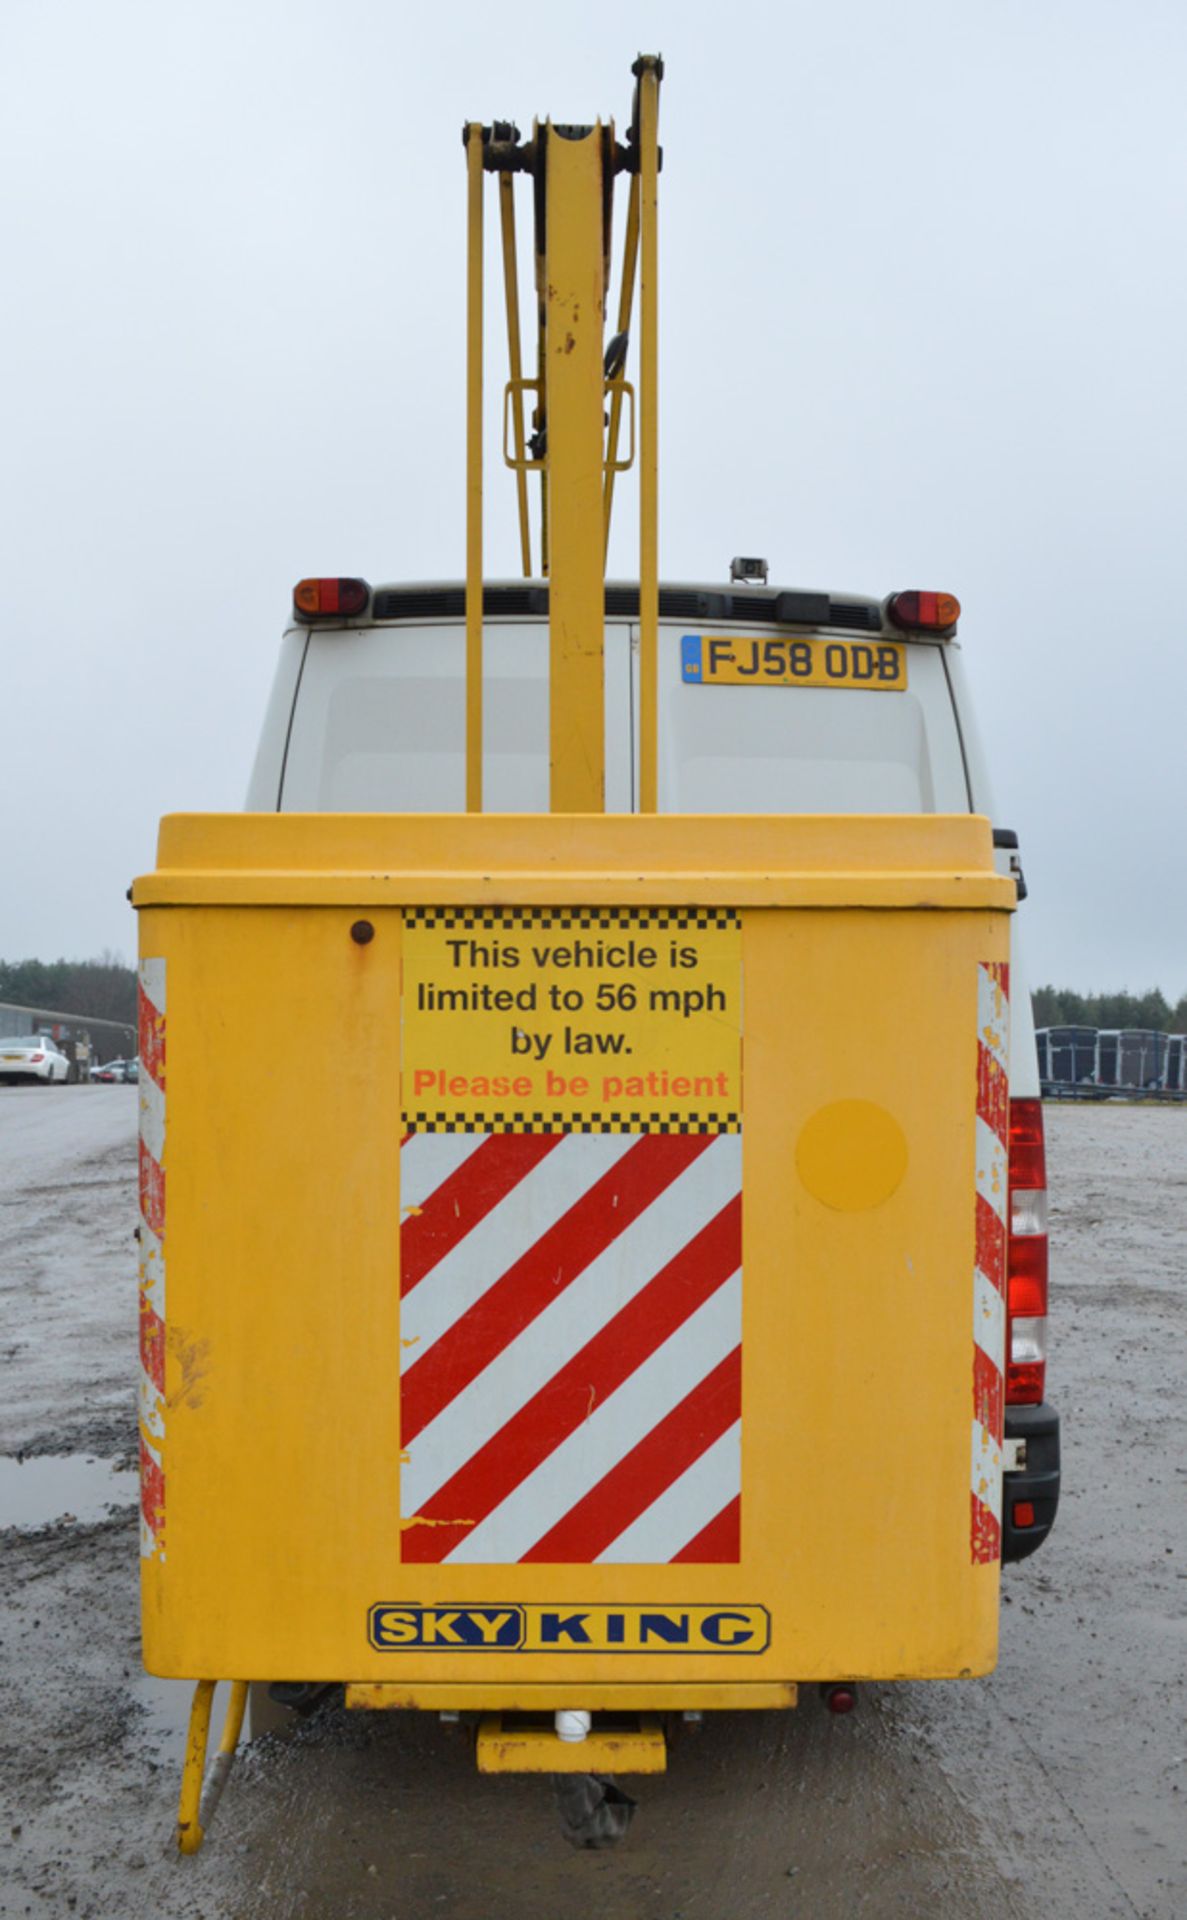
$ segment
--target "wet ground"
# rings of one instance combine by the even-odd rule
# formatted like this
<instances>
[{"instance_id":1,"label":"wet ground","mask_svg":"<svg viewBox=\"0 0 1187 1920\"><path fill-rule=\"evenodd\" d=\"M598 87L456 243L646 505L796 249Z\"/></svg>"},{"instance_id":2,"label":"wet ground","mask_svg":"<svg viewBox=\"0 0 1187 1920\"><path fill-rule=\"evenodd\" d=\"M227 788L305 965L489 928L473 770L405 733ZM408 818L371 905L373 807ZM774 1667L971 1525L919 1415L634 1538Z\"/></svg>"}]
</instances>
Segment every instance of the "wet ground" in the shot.
<instances>
[{"instance_id":1,"label":"wet ground","mask_svg":"<svg viewBox=\"0 0 1187 1920\"><path fill-rule=\"evenodd\" d=\"M1187 1112L1110 1106L1048 1109L1055 1240L1052 1393L1065 1418L1065 1495L1057 1529L1042 1554L1005 1574L1002 1665L986 1682L866 1689L857 1715L832 1722L807 1694L796 1714L720 1716L678 1743L666 1778L638 1786L641 1808L628 1840L613 1854L574 1854L557 1835L546 1784L477 1778L464 1734L406 1715L348 1716L334 1701L288 1737L264 1736L243 1752L203 1855L183 1862L171 1851L185 1690L140 1675L136 1622L137 1542L130 1467L135 1445L135 1087L0 1089L0 1527L5 1604L0 1649L0 1915L47 1920L399 1920L442 1914L467 1920L741 1920L937 1914L944 1920L1187 1916L1187 1205Z\"/></svg>"}]
</instances>

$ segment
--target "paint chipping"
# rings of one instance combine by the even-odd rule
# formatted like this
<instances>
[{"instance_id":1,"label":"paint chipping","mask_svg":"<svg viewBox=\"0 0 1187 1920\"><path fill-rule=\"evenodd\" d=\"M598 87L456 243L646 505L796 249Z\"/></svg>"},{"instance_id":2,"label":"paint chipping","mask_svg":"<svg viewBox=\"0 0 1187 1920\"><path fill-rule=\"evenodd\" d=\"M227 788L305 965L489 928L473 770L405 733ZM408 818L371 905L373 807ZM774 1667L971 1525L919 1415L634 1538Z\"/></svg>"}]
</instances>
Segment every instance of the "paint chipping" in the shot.
<instances>
[{"instance_id":1,"label":"paint chipping","mask_svg":"<svg viewBox=\"0 0 1187 1920\"><path fill-rule=\"evenodd\" d=\"M166 1407L171 1410L184 1404L194 1410L202 1405L202 1388L209 1369L210 1340L191 1340L186 1338L182 1330L170 1326L166 1332L167 1350L181 1376L173 1391L166 1396Z\"/></svg>"}]
</instances>

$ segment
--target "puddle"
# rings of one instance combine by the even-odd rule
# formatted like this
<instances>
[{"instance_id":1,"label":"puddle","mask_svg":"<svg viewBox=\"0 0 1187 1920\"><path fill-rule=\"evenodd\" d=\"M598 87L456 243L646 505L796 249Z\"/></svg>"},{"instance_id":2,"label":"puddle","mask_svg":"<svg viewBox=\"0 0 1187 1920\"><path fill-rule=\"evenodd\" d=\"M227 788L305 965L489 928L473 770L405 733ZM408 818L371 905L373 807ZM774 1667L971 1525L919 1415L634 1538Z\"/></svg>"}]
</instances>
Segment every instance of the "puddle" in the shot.
<instances>
[{"instance_id":1,"label":"puddle","mask_svg":"<svg viewBox=\"0 0 1187 1920\"><path fill-rule=\"evenodd\" d=\"M180 1762L184 1756L190 1708L194 1689L193 1682L161 1679L143 1672L132 1671L127 1690L144 1713L142 1731L164 1760ZM215 1703L215 1715L212 1719L212 1752L221 1726L220 1716L225 1705L224 1689L220 1688Z\"/></svg>"},{"instance_id":2,"label":"puddle","mask_svg":"<svg viewBox=\"0 0 1187 1920\"><path fill-rule=\"evenodd\" d=\"M139 1732L154 1747L162 1761L180 1764L184 1757L190 1712L194 1690L194 1681L162 1679L134 1669L127 1683L127 1691L144 1713ZM216 1689L211 1719L209 1756L216 1750L229 1700L229 1685L221 1680ZM264 1730L271 1736L290 1737L297 1725L296 1716L281 1714L277 1727L266 1724ZM243 1752L253 1739L252 1712L250 1706L243 1724L239 1751Z\"/></svg>"},{"instance_id":3,"label":"puddle","mask_svg":"<svg viewBox=\"0 0 1187 1920\"><path fill-rule=\"evenodd\" d=\"M38 1528L66 1518L89 1524L105 1518L111 1508L133 1504L138 1498L138 1476L135 1471L117 1470L111 1462L84 1455L31 1457L22 1462L10 1456L0 1456L0 1527Z\"/></svg>"}]
</instances>

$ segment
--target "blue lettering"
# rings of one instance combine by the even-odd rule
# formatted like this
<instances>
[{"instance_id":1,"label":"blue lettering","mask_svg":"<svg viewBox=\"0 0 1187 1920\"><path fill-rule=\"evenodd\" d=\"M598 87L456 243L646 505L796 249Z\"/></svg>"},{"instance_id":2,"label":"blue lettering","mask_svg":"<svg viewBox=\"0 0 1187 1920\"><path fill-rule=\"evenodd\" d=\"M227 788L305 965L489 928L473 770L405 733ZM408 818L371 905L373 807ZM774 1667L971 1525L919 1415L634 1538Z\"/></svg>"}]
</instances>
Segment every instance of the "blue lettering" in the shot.
<instances>
[{"instance_id":1,"label":"blue lettering","mask_svg":"<svg viewBox=\"0 0 1187 1920\"><path fill-rule=\"evenodd\" d=\"M711 1644L730 1647L740 1645L754 1637L754 1629L747 1616L740 1613L723 1611L706 1616L701 1626L702 1636Z\"/></svg>"},{"instance_id":2,"label":"blue lettering","mask_svg":"<svg viewBox=\"0 0 1187 1920\"><path fill-rule=\"evenodd\" d=\"M588 1614L580 1613L566 1616L546 1612L541 1615L540 1637L543 1643L556 1644L564 1637L569 1643L590 1644L590 1638L584 1623L588 1618Z\"/></svg>"},{"instance_id":3,"label":"blue lettering","mask_svg":"<svg viewBox=\"0 0 1187 1920\"><path fill-rule=\"evenodd\" d=\"M639 1633L641 1643L645 1643L651 1638L659 1639L669 1644L689 1644L689 1619L686 1613L675 1618L662 1614L643 1613L640 1617Z\"/></svg>"}]
</instances>

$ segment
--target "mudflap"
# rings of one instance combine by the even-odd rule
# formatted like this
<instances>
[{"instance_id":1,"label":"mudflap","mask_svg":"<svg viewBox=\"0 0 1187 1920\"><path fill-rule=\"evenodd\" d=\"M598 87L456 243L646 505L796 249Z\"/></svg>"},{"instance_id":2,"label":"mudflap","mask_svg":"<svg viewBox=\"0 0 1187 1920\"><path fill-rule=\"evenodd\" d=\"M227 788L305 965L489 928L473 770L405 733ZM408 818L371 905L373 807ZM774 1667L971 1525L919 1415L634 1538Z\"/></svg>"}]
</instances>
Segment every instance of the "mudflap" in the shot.
<instances>
[{"instance_id":1,"label":"mudflap","mask_svg":"<svg viewBox=\"0 0 1187 1920\"><path fill-rule=\"evenodd\" d=\"M587 1773L554 1773L551 1778L563 1835L577 1849L605 1849L617 1844L629 1829L637 1804L610 1775Z\"/></svg>"}]
</instances>

